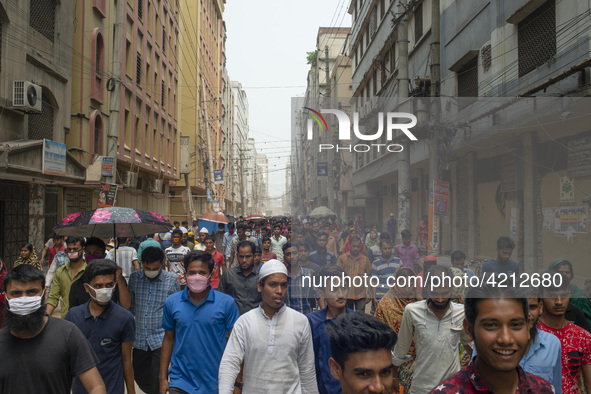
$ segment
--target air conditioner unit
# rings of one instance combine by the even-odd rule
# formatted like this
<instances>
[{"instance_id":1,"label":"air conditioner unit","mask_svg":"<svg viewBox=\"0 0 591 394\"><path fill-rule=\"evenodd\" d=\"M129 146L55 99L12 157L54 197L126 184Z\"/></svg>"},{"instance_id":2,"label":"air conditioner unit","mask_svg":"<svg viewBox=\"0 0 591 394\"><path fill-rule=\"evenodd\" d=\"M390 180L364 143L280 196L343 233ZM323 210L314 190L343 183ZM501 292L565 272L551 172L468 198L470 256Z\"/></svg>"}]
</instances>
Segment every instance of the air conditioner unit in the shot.
<instances>
[{"instance_id":1,"label":"air conditioner unit","mask_svg":"<svg viewBox=\"0 0 591 394\"><path fill-rule=\"evenodd\" d=\"M41 112L42 108L42 88L38 85L32 83L28 81L13 81L13 106L16 108L20 108L26 111L36 111Z\"/></svg>"},{"instance_id":2,"label":"air conditioner unit","mask_svg":"<svg viewBox=\"0 0 591 394\"><path fill-rule=\"evenodd\" d=\"M156 179L152 179L150 182L149 192L154 193L162 193L163 185L163 180Z\"/></svg>"},{"instance_id":3,"label":"air conditioner unit","mask_svg":"<svg viewBox=\"0 0 591 394\"><path fill-rule=\"evenodd\" d=\"M128 171L126 171L122 173L122 182L124 187L137 189L138 178L138 174L134 172Z\"/></svg>"}]
</instances>

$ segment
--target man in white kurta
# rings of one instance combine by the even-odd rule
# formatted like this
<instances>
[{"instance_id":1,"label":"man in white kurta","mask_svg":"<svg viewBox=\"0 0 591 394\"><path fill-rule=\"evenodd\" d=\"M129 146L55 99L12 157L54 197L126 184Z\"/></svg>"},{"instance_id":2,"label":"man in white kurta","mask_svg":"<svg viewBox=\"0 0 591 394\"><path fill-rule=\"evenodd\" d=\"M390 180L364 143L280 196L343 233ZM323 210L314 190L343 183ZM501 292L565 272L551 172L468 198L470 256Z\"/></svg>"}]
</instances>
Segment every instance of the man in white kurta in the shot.
<instances>
[{"instance_id":1,"label":"man in white kurta","mask_svg":"<svg viewBox=\"0 0 591 394\"><path fill-rule=\"evenodd\" d=\"M244 394L265 392L274 393L318 393L315 372L313 343L308 320L304 315L284 305L284 301L287 291L287 270L284 264L277 260L269 260L264 264L259 273L258 291L262 294L262 302L260 306L244 314L236 321L221 361L219 372L219 394L232 394L235 386L242 387ZM236 382L243 361L243 382Z\"/></svg>"}]
</instances>

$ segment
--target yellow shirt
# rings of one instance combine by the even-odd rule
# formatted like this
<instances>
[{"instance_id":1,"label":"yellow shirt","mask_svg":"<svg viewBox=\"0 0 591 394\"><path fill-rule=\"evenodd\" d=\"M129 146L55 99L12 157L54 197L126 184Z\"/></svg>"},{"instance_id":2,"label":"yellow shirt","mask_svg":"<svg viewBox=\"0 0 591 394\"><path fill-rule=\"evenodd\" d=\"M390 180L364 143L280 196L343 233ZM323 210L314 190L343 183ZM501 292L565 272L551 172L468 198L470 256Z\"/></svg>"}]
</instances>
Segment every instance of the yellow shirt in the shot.
<instances>
[{"instance_id":1,"label":"yellow shirt","mask_svg":"<svg viewBox=\"0 0 591 394\"><path fill-rule=\"evenodd\" d=\"M62 305L61 318L63 319L66 315L69 309L69 296L72 283L79 279L84 274L86 266L86 262L78 273L73 279L71 276L71 264L69 261L67 264L57 270L55 276L54 276L50 293L48 297L47 303L57 308L60 296L62 299Z\"/></svg>"}]
</instances>

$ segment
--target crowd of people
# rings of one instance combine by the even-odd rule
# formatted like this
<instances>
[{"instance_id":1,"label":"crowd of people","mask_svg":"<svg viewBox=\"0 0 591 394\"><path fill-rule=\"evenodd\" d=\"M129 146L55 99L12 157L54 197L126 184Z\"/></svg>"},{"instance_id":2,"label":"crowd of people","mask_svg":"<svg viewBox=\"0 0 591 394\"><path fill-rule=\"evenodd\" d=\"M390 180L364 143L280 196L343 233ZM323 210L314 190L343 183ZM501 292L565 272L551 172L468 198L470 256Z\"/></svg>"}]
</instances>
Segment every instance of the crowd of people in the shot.
<instances>
[{"instance_id":1,"label":"crowd of people","mask_svg":"<svg viewBox=\"0 0 591 394\"><path fill-rule=\"evenodd\" d=\"M415 241L409 229L398 229L392 213L381 233L377 225L366 225L360 217L345 224L330 218L243 220L219 225L214 233L197 223L175 222L171 231L138 238L53 237L45 245L39 258L32 244L24 245L11 271L0 261L0 302L5 303L0 321L0 373L0 393L46 392L65 393L136 393L136 384L144 393L417 393L569 393L591 392L591 303L583 290L574 284L573 263L560 257L552 261L547 273L560 279L538 286L498 286L498 277L520 273L520 264L510 259L516 244L510 237L500 236L496 243L497 255L475 272L466 265L466 254L459 250L451 252L449 265L426 253L426 217L422 219ZM460 286L436 278L463 278ZM483 278L476 287L467 279L476 276Z\"/></svg>"}]
</instances>

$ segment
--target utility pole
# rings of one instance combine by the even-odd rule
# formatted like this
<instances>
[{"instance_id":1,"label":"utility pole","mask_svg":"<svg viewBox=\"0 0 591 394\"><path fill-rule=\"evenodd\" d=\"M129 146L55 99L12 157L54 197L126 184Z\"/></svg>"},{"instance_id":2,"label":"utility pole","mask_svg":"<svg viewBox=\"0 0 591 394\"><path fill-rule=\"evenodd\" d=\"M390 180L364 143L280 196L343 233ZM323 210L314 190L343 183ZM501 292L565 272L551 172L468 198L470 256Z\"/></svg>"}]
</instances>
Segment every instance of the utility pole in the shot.
<instances>
[{"instance_id":1,"label":"utility pole","mask_svg":"<svg viewBox=\"0 0 591 394\"><path fill-rule=\"evenodd\" d=\"M439 180L439 131L440 103L437 97L439 96L440 74L440 0L432 0L432 19L430 52L431 64L431 80L430 91L431 101L429 106L430 110L431 120L430 124L434 126L432 129L429 152L430 156L429 167L429 218L428 251L438 254L440 250L441 238L439 216L434 213L434 183Z\"/></svg>"},{"instance_id":2,"label":"utility pole","mask_svg":"<svg viewBox=\"0 0 591 394\"><path fill-rule=\"evenodd\" d=\"M123 57L123 29L125 17L125 12L126 0L116 0L116 20L114 26L113 47L112 70L112 80L114 81L113 88L110 93L109 118L109 126L107 136L107 156L113 158L113 169L112 176L106 178L106 183L117 184L117 167L118 145L120 100L121 90L121 70L122 66L121 61Z\"/></svg>"},{"instance_id":3,"label":"utility pole","mask_svg":"<svg viewBox=\"0 0 591 394\"><path fill-rule=\"evenodd\" d=\"M405 229L410 229L411 192L410 175L410 144L406 141L401 143L403 150L398 155L398 227L399 231L396 233L400 236L401 231ZM401 16L398 25L398 37L397 41L399 48L398 95L398 105L400 106L408 97L409 92L408 88L409 82L408 57L408 16L406 0L402 0L398 5Z\"/></svg>"}]
</instances>

